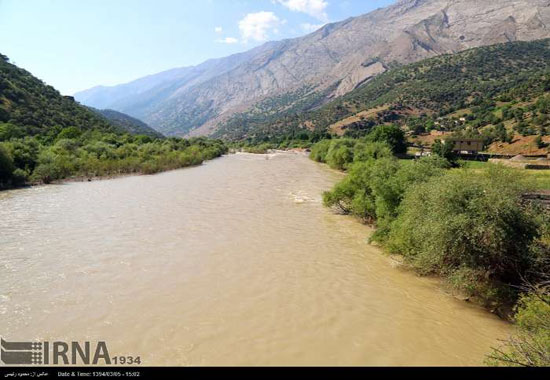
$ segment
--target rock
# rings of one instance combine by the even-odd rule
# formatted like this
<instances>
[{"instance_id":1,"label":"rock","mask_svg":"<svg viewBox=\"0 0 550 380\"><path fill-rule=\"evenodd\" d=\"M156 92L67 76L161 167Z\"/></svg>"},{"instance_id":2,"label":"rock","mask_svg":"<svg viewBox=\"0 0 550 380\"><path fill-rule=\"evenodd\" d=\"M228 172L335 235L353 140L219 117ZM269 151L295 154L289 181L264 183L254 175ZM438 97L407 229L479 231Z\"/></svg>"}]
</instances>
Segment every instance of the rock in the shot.
<instances>
[{"instance_id":1,"label":"rock","mask_svg":"<svg viewBox=\"0 0 550 380\"><path fill-rule=\"evenodd\" d=\"M384 72L392 62L409 63L442 54L459 52L470 48L518 40L534 40L550 37L550 9L548 0L508 0L490 1L468 0L402 0L391 6L340 22L326 25L317 31L304 37L276 42L270 42L247 52L220 59L210 60L198 66L175 69L115 87L99 87L76 94L76 99L84 104L98 108L109 108L129 114L157 127L159 131L169 135L185 134L202 135L214 133L220 124L236 113L246 111L266 98L283 95L295 102L307 96L324 96L328 99L348 92L367 80ZM270 111L277 112L292 104L273 105Z\"/></svg>"}]
</instances>

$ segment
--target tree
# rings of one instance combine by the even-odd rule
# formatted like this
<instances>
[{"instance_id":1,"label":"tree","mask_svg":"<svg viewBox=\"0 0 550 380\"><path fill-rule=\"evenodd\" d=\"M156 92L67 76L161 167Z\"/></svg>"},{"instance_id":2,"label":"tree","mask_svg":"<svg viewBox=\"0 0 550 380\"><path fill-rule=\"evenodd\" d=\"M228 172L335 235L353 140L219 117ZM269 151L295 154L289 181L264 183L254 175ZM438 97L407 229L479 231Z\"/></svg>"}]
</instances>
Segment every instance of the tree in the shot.
<instances>
[{"instance_id":1,"label":"tree","mask_svg":"<svg viewBox=\"0 0 550 380\"><path fill-rule=\"evenodd\" d=\"M5 146L0 145L0 184L4 183L4 184L8 183L11 179L13 172L15 169L12 159L8 152L4 147Z\"/></svg>"},{"instance_id":2,"label":"tree","mask_svg":"<svg viewBox=\"0 0 550 380\"><path fill-rule=\"evenodd\" d=\"M327 164L331 167L335 169L343 170L347 168L348 164L353 163L354 155L353 151L354 141L350 140L340 139L342 140L333 140L330 148L327 154L326 159Z\"/></svg>"},{"instance_id":3,"label":"tree","mask_svg":"<svg viewBox=\"0 0 550 380\"><path fill-rule=\"evenodd\" d=\"M503 142L507 142L508 139L508 135L505 127L503 123L499 123L496 125L495 132L497 137L499 141Z\"/></svg>"},{"instance_id":4,"label":"tree","mask_svg":"<svg viewBox=\"0 0 550 380\"><path fill-rule=\"evenodd\" d=\"M398 126L394 125L382 125L375 128L367 137L368 140L372 142L379 142L386 143L392 150L396 154L401 154L407 152L407 146L406 141L405 134L402 129Z\"/></svg>"},{"instance_id":5,"label":"tree","mask_svg":"<svg viewBox=\"0 0 550 380\"><path fill-rule=\"evenodd\" d=\"M543 141L542 137L539 135L538 135L535 140L535 143L538 149L541 149L545 147L545 143Z\"/></svg>"},{"instance_id":6,"label":"tree","mask_svg":"<svg viewBox=\"0 0 550 380\"><path fill-rule=\"evenodd\" d=\"M73 127L67 127L69 128L65 128L58 134L57 138L58 140L67 139L76 139L80 137L82 133L82 132L79 128Z\"/></svg>"},{"instance_id":7,"label":"tree","mask_svg":"<svg viewBox=\"0 0 550 380\"><path fill-rule=\"evenodd\" d=\"M444 142L438 139L434 143L432 147L432 153L453 163L456 159L456 156L454 151L455 143L451 140L447 140Z\"/></svg>"}]
</instances>

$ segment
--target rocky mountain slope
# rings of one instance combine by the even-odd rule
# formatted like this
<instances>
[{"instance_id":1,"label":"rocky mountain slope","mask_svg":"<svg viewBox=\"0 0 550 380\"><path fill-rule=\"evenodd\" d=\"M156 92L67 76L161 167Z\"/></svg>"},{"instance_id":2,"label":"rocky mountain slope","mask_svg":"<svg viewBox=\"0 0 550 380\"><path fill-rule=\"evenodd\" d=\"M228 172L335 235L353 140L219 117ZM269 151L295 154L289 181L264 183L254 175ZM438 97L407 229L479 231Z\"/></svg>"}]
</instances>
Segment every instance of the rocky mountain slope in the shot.
<instances>
[{"instance_id":1,"label":"rocky mountain slope","mask_svg":"<svg viewBox=\"0 0 550 380\"><path fill-rule=\"evenodd\" d=\"M519 41L475 48L454 54L442 55L399 67L382 74L351 92L311 111L286 113L284 117L273 115L245 119L236 116L232 121L222 126L213 136L231 140L247 140L256 143L267 141L275 142L302 135L310 138L326 133L358 137L366 135L379 125L396 124L416 135L431 131L472 133L476 138L480 132L491 142L496 138L507 143L511 134L548 136L550 131L550 38L527 42Z\"/></svg>"},{"instance_id":2,"label":"rocky mountain slope","mask_svg":"<svg viewBox=\"0 0 550 380\"><path fill-rule=\"evenodd\" d=\"M269 43L248 52L221 59L208 61L199 66L173 70L123 85L109 88L99 87L77 94L76 98L84 104L99 108L109 108L130 114L158 127L161 132L174 135L197 134L212 134L238 112L244 118L258 114L281 114L314 108L329 100L347 93L392 67L447 53L454 53L475 47L519 40L527 41L550 37L550 0L507 0L491 1L469 0L401 0L394 5L359 17L328 25L305 37Z\"/></svg>"}]
</instances>

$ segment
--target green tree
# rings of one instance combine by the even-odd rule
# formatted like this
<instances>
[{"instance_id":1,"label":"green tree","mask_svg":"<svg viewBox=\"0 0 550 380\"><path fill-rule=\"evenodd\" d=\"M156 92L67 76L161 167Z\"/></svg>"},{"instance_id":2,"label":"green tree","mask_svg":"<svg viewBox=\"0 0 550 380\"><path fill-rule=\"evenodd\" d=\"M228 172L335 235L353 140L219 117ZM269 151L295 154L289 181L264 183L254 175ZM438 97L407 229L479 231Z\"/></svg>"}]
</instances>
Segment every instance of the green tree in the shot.
<instances>
[{"instance_id":1,"label":"green tree","mask_svg":"<svg viewBox=\"0 0 550 380\"><path fill-rule=\"evenodd\" d=\"M456 162L456 155L454 151L455 143L451 140L447 140L444 142L438 139L434 143L432 147L432 153L451 162Z\"/></svg>"},{"instance_id":2,"label":"green tree","mask_svg":"<svg viewBox=\"0 0 550 380\"><path fill-rule=\"evenodd\" d=\"M322 162L322 163L326 162L326 158L330 148L331 144L331 140L322 140L314 145L311 150L310 158L318 162Z\"/></svg>"},{"instance_id":3,"label":"green tree","mask_svg":"<svg viewBox=\"0 0 550 380\"><path fill-rule=\"evenodd\" d=\"M355 144L355 141L351 139L339 139L335 140L332 140L330 147L326 156L326 163L331 167L335 169L343 170L347 168L348 164L352 163L354 158L353 148Z\"/></svg>"},{"instance_id":4,"label":"green tree","mask_svg":"<svg viewBox=\"0 0 550 380\"><path fill-rule=\"evenodd\" d=\"M2 145L0 145L0 184L7 184L11 180L13 172L15 168L13 161L6 148Z\"/></svg>"},{"instance_id":5,"label":"green tree","mask_svg":"<svg viewBox=\"0 0 550 380\"><path fill-rule=\"evenodd\" d=\"M398 126L394 125L381 125L373 129L373 130L367 137L368 140L372 142L381 142L387 144L392 150L396 154L401 154L407 152L407 146L406 141L405 134L402 129Z\"/></svg>"}]
</instances>

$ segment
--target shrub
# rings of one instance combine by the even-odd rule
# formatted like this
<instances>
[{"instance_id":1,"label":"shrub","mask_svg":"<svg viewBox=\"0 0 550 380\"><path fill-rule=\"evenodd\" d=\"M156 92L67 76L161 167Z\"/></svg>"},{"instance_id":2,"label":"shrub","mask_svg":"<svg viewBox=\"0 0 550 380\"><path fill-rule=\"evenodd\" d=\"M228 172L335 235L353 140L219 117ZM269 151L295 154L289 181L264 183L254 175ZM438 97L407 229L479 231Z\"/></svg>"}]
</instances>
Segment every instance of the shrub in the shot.
<instances>
[{"instance_id":1,"label":"shrub","mask_svg":"<svg viewBox=\"0 0 550 380\"><path fill-rule=\"evenodd\" d=\"M67 127L69 128L65 128L58 134L57 138L58 140L67 139L75 139L79 138L82 134L82 132L79 128L73 127Z\"/></svg>"},{"instance_id":2,"label":"shrub","mask_svg":"<svg viewBox=\"0 0 550 380\"><path fill-rule=\"evenodd\" d=\"M438 139L434 143L432 147L432 153L447 160L450 162L454 162L456 159L456 155L454 151L455 146L454 142L449 140L445 142L445 143Z\"/></svg>"},{"instance_id":3,"label":"shrub","mask_svg":"<svg viewBox=\"0 0 550 380\"><path fill-rule=\"evenodd\" d=\"M34 181L41 182L45 184L48 184L55 180L62 178L61 172L58 167L55 166L55 164L50 162L51 163L45 163L41 164L37 167L33 173L32 178Z\"/></svg>"},{"instance_id":4,"label":"shrub","mask_svg":"<svg viewBox=\"0 0 550 380\"><path fill-rule=\"evenodd\" d=\"M352 165L348 176L341 182L336 185L332 191L324 193L323 198L325 206L330 207L337 206L342 213L352 214L368 222L372 222L376 219L375 204L375 200L371 185L371 177L373 169L377 162L373 160L363 162L358 162Z\"/></svg>"},{"instance_id":5,"label":"shrub","mask_svg":"<svg viewBox=\"0 0 550 380\"><path fill-rule=\"evenodd\" d=\"M407 146L406 141L405 134L402 129L398 126L394 125L380 125L374 129L367 137L368 141L375 142L379 142L386 143L392 150L396 154L401 154L407 152Z\"/></svg>"},{"instance_id":6,"label":"shrub","mask_svg":"<svg viewBox=\"0 0 550 380\"><path fill-rule=\"evenodd\" d=\"M345 213L352 214L369 223L376 222L378 229L374 236L375 240L382 241L387 232L390 223L397 215L397 210L403 198L404 193L411 185L428 180L432 176L443 174L444 169L449 167L449 163L439 158L425 158L418 161L402 164L392 156L378 159L371 158L364 161L357 161L350 168L348 176L331 191L324 194L324 205L331 207L335 206Z\"/></svg>"},{"instance_id":7,"label":"shrub","mask_svg":"<svg viewBox=\"0 0 550 380\"><path fill-rule=\"evenodd\" d=\"M377 229L372 239L382 243L386 240L391 224L398 215L398 210L408 189L415 184L423 183L436 176L441 176L445 174L445 170L450 168L450 164L447 160L437 157L426 157L418 160L395 166L381 165L377 166L377 172L373 177L373 181L372 185L376 200Z\"/></svg>"},{"instance_id":8,"label":"shrub","mask_svg":"<svg viewBox=\"0 0 550 380\"><path fill-rule=\"evenodd\" d=\"M354 161L365 161L371 159L389 158L393 156L392 150L390 146L384 142L365 142L359 141L354 147Z\"/></svg>"},{"instance_id":9,"label":"shrub","mask_svg":"<svg viewBox=\"0 0 550 380\"><path fill-rule=\"evenodd\" d=\"M312 146L310 157L313 161L325 163L326 161L326 157L330 148L331 144L331 140L323 140Z\"/></svg>"},{"instance_id":10,"label":"shrub","mask_svg":"<svg viewBox=\"0 0 550 380\"><path fill-rule=\"evenodd\" d=\"M409 187L402 204L398 218L392 224L388 239L388 246L390 251L403 254L413 266L424 273L433 273L458 278L456 271L469 270L468 276L461 277L472 280L463 283L455 282L456 286L462 290L472 290L472 281L488 281L498 287L500 283L518 286L521 282L521 274L525 273L535 263L528 247L540 236L539 223L530 210L521 204L521 194L530 187L516 171L504 167L491 165L486 172L474 176L470 173L463 171L450 172L444 176L433 178L426 183ZM487 301L491 301L494 289L485 294L471 294ZM472 273L479 274L472 279Z\"/></svg>"},{"instance_id":11,"label":"shrub","mask_svg":"<svg viewBox=\"0 0 550 380\"><path fill-rule=\"evenodd\" d=\"M350 139L340 139L336 140L332 140L330 147L326 156L326 162L331 168L336 169L342 170L347 169L348 165L353 161L354 157L353 148L355 144L355 141Z\"/></svg>"},{"instance_id":12,"label":"shrub","mask_svg":"<svg viewBox=\"0 0 550 380\"><path fill-rule=\"evenodd\" d=\"M17 168L18 169L15 169L12 175L12 184L15 186L20 186L24 185L28 182L29 176L27 172L21 169Z\"/></svg>"},{"instance_id":13,"label":"shrub","mask_svg":"<svg viewBox=\"0 0 550 380\"><path fill-rule=\"evenodd\" d=\"M501 348L495 349L492 354L488 357L487 364L491 365L500 366L541 367L546 367L550 366L550 294L547 289L538 288L523 297L518 304L515 318L518 330L514 337L509 338Z\"/></svg>"},{"instance_id":14,"label":"shrub","mask_svg":"<svg viewBox=\"0 0 550 380\"><path fill-rule=\"evenodd\" d=\"M9 154L6 148L2 145L0 145L0 184L7 184L11 180L12 174L15 168L12 157Z\"/></svg>"}]
</instances>

